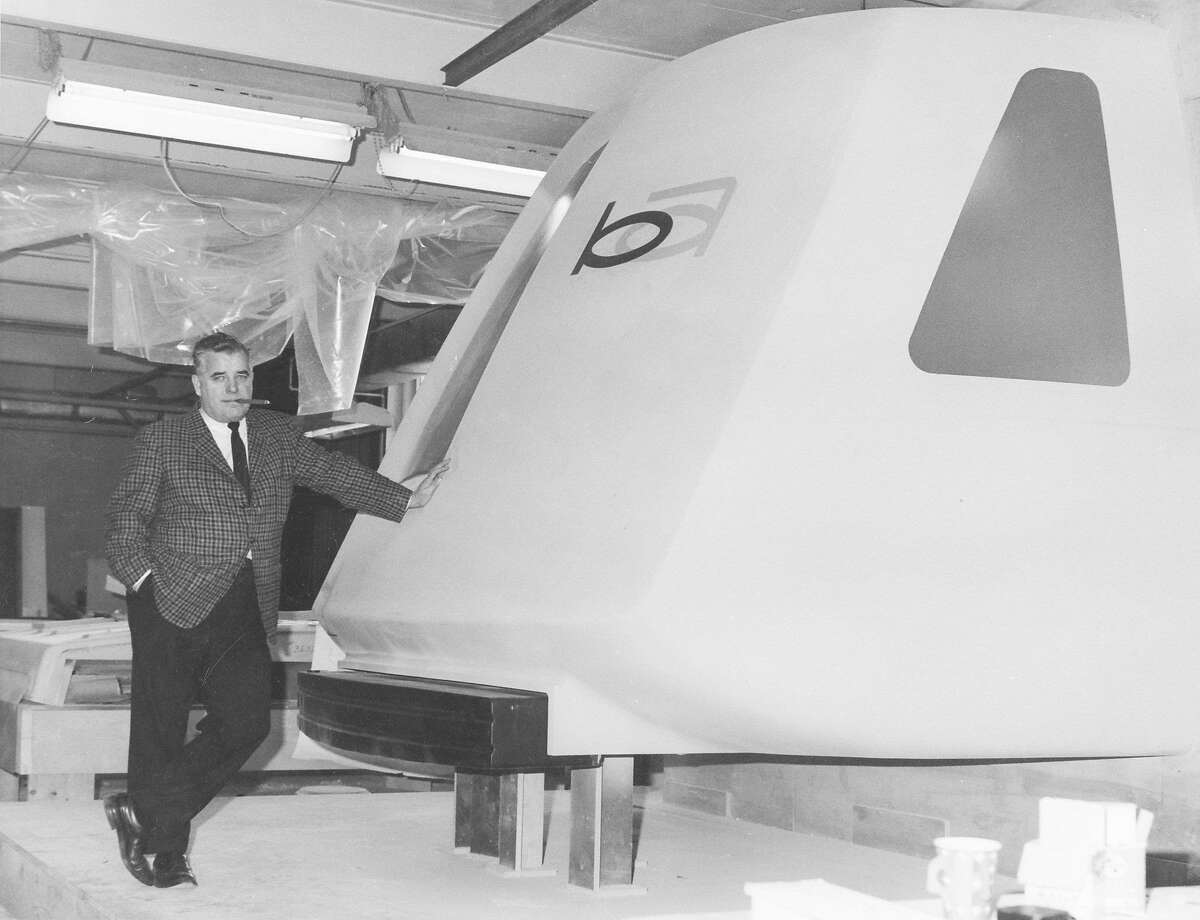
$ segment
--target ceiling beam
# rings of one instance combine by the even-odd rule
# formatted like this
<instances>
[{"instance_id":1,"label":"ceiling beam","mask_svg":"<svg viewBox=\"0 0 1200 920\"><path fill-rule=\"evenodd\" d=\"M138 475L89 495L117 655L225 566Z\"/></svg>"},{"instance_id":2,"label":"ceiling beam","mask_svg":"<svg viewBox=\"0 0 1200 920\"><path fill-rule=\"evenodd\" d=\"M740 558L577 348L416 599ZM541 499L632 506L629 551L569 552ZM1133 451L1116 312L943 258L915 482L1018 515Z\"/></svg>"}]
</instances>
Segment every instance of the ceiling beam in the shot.
<instances>
[{"instance_id":1,"label":"ceiling beam","mask_svg":"<svg viewBox=\"0 0 1200 920\"><path fill-rule=\"evenodd\" d=\"M540 0L440 69L445 75L444 85L455 87L545 34L592 4L596 0Z\"/></svg>"}]
</instances>

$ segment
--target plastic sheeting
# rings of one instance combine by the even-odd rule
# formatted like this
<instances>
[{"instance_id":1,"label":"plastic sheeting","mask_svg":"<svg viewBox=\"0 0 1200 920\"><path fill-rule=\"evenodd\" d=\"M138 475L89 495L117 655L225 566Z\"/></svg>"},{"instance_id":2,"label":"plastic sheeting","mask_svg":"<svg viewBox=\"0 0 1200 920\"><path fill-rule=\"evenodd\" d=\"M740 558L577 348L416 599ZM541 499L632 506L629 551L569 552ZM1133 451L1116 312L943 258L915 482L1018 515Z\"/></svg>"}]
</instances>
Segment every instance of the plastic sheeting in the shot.
<instances>
[{"instance_id":1,"label":"plastic sheeting","mask_svg":"<svg viewBox=\"0 0 1200 920\"><path fill-rule=\"evenodd\" d=\"M294 336L301 414L335 411L351 404L375 294L400 302L451 303L464 301L511 224L512 216L481 206L455 207L332 193L312 209L309 201L279 207L229 198L212 209L132 183L93 187L64 180L22 177L0 183L0 252L80 235L89 235L93 245L93 273L89 317L89 342L158 363L189 364L191 343L216 328L231 333L248 345L254 364L276 357Z\"/></svg>"}]
</instances>

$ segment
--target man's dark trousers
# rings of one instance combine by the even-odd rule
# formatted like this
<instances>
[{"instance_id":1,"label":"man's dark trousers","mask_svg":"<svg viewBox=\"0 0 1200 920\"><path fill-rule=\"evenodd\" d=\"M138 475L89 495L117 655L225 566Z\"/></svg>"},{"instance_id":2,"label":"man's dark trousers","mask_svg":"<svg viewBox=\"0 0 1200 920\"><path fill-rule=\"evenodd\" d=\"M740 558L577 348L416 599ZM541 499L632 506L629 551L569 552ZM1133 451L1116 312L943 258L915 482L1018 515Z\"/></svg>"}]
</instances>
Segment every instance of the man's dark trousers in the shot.
<instances>
[{"instance_id":1,"label":"man's dark trousers","mask_svg":"<svg viewBox=\"0 0 1200 920\"><path fill-rule=\"evenodd\" d=\"M133 650L128 792L145 832L145 853L187 852L191 819L214 797L266 737L270 727L271 659L259 612L252 565L247 560L230 589L201 624L187 630L162 619L154 601L153 575L127 599ZM207 710L197 726L198 734L185 744L190 708L198 700Z\"/></svg>"}]
</instances>

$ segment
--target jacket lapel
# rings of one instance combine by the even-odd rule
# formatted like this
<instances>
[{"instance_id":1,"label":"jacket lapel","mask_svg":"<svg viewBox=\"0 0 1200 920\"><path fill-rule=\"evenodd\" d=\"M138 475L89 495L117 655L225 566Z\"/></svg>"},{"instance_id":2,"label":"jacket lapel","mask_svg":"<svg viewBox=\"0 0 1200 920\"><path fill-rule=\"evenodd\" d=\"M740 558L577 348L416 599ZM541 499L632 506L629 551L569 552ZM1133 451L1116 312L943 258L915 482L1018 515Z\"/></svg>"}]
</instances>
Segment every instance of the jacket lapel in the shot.
<instances>
[{"instance_id":1,"label":"jacket lapel","mask_svg":"<svg viewBox=\"0 0 1200 920\"><path fill-rule=\"evenodd\" d=\"M225 472L232 480L236 482L233 472L221 453L211 433L197 408L186 417L189 437L196 445L200 456L207 462L216 466Z\"/></svg>"},{"instance_id":2,"label":"jacket lapel","mask_svg":"<svg viewBox=\"0 0 1200 920\"><path fill-rule=\"evenodd\" d=\"M252 411L247 417L248 447L248 463L251 482L251 490L252 496L260 494L260 480L273 466L272 459L277 447L273 439L267 438L263 419L254 417L259 413Z\"/></svg>"}]
</instances>

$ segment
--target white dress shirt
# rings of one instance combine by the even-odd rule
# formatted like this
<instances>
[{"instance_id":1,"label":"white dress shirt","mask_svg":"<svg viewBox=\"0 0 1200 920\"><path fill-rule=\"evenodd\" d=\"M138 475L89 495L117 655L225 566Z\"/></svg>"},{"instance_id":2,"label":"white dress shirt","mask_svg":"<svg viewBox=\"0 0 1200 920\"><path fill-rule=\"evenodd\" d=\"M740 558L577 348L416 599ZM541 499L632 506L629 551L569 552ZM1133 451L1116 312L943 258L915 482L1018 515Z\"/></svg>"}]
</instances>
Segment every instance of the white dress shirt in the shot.
<instances>
[{"instance_id":1,"label":"white dress shirt","mask_svg":"<svg viewBox=\"0 0 1200 920\"><path fill-rule=\"evenodd\" d=\"M232 434L226 423L220 422L209 417L202 409L200 413L202 418L212 435L227 464L233 470L232 443ZM239 433L246 448L247 462L249 458L248 419L243 418L239 424Z\"/></svg>"}]
</instances>

